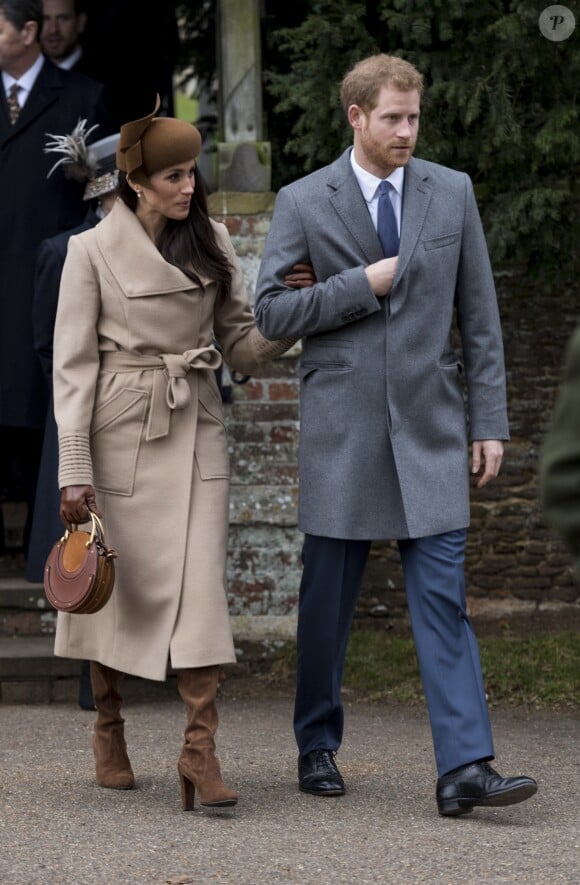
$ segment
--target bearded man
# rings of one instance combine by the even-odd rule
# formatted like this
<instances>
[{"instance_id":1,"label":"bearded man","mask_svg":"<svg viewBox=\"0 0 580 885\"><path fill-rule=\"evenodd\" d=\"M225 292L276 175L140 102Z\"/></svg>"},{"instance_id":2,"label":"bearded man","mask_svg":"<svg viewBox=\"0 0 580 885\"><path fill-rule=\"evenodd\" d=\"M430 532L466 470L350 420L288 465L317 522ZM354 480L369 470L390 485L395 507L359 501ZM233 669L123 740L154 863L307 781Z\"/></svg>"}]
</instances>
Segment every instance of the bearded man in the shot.
<instances>
[{"instance_id":1,"label":"bearded man","mask_svg":"<svg viewBox=\"0 0 580 885\"><path fill-rule=\"evenodd\" d=\"M294 719L300 790L320 796L342 796L346 787L334 759L343 737L341 686L346 649L369 548L374 539L394 539L398 543L410 616L430 720L437 772L436 799L440 815L462 815L478 805L501 806L519 802L536 793L537 783L527 776L503 778L490 765L494 751L477 643L466 609L464 566L470 478L479 490L498 475L508 428L502 335L493 276L470 176L413 156L419 129L422 75L402 58L381 54L361 60L342 80L341 99L354 142L335 162L279 190L258 278L255 311L259 329L266 338L299 337L304 340L300 363L299 528L304 534L297 639L297 674ZM293 289L284 280L312 274L311 285ZM394 755L386 738L386 778ZM453 347L455 327L461 340L460 352Z\"/></svg>"}]
</instances>

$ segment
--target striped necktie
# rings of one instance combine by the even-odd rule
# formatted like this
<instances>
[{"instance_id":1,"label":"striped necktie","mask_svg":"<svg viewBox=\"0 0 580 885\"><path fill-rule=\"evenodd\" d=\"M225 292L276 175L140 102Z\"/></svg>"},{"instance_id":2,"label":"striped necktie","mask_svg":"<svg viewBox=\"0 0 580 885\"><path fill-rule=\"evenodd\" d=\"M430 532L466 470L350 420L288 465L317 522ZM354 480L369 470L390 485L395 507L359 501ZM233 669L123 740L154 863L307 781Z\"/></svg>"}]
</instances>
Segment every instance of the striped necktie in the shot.
<instances>
[{"instance_id":1,"label":"striped necktie","mask_svg":"<svg viewBox=\"0 0 580 885\"><path fill-rule=\"evenodd\" d=\"M8 91L7 100L11 124L15 124L19 116L21 108L17 98L18 93L21 88L18 83L13 83Z\"/></svg>"},{"instance_id":2,"label":"striped necktie","mask_svg":"<svg viewBox=\"0 0 580 885\"><path fill-rule=\"evenodd\" d=\"M391 183L386 180L382 180L379 186L377 222L377 231L383 250L385 257L392 257L398 255L399 247L399 239L397 222L389 194L392 187Z\"/></svg>"}]
</instances>

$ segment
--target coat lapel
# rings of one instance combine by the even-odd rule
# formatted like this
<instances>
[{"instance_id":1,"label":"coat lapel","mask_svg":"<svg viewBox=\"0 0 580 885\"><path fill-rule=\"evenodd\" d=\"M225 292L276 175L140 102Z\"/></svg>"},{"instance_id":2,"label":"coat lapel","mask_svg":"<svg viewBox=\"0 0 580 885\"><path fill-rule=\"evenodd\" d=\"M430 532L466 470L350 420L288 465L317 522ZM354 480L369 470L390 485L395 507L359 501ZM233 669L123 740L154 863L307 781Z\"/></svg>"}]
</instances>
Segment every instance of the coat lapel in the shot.
<instances>
[{"instance_id":1,"label":"coat lapel","mask_svg":"<svg viewBox=\"0 0 580 885\"><path fill-rule=\"evenodd\" d=\"M118 198L113 209L95 228L97 241L103 258L124 294L129 298L173 293L195 289L197 285L180 270L163 259L157 248L148 236L134 213Z\"/></svg>"},{"instance_id":2,"label":"coat lapel","mask_svg":"<svg viewBox=\"0 0 580 885\"><path fill-rule=\"evenodd\" d=\"M406 169L405 176L399 256L396 275L393 285L394 289L404 273L415 247L426 217L428 208L432 195L432 187L428 180L428 175L419 173L415 163L412 158Z\"/></svg>"},{"instance_id":3,"label":"coat lapel","mask_svg":"<svg viewBox=\"0 0 580 885\"><path fill-rule=\"evenodd\" d=\"M0 79L0 138L4 139L11 129L10 119L5 90Z\"/></svg>"},{"instance_id":4,"label":"coat lapel","mask_svg":"<svg viewBox=\"0 0 580 885\"><path fill-rule=\"evenodd\" d=\"M59 93L62 88L61 73L57 67L46 59L39 73L26 102L22 108L16 123L12 125L8 122L8 129L4 131L6 141L19 134L32 122L57 100ZM7 106L4 100L7 115Z\"/></svg>"},{"instance_id":5,"label":"coat lapel","mask_svg":"<svg viewBox=\"0 0 580 885\"><path fill-rule=\"evenodd\" d=\"M383 257L380 243L372 222L369 211L351 166L350 159L350 148L348 148L336 162L331 165L327 182L330 192L330 202L342 222L356 242L368 263L372 263Z\"/></svg>"}]
</instances>

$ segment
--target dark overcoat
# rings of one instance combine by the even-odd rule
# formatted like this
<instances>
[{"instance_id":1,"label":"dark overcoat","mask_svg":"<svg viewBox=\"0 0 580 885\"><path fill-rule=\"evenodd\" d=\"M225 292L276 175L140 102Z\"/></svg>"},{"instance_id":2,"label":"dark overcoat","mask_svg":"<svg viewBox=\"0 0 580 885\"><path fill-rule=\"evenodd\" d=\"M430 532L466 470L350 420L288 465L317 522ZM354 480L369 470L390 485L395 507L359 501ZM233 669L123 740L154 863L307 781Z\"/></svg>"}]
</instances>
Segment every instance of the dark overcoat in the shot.
<instances>
[{"instance_id":1,"label":"dark overcoat","mask_svg":"<svg viewBox=\"0 0 580 885\"><path fill-rule=\"evenodd\" d=\"M47 413L26 566L26 576L29 581L42 582L45 562L51 548L64 530L59 516L60 492L58 485L58 437L52 402L53 337L61 275L66 255L69 238L94 226L99 220L97 213L90 207L83 222L75 228L42 241L39 247L37 259L32 313L33 333L33 346L39 358L50 392L50 399ZM79 309L83 302L79 297Z\"/></svg>"},{"instance_id":2,"label":"dark overcoat","mask_svg":"<svg viewBox=\"0 0 580 885\"><path fill-rule=\"evenodd\" d=\"M258 277L255 308L257 325L266 338L304 337L300 368L299 525L304 533L339 538L366 539L421 537L466 527L469 522L469 439L508 439L503 348L496 292L485 239L471 181L466 174L413 158L405 172L400 249L396 275L389 297L377 298L369 286L364 267L383 258L380 243L346 151L337 161L279 191ZM284 277L296 262L312 262L318 283L295 291L284 286ZM462 346L458 349L452 332L457 329Z\"/></svg>"},{"instance_id":3,"label":"dark overcoat","mask_svg":"<svg viewBox=\"0 0 580 885\"><path fill-rule=\"evenodd\" d=\"M86 205L82 200L84 184L67 179L60 166L48 179L48 173L60 155L43 153L49 134L63 135L71 132L80 119L87 119L87 127L99 122L99 129L92 135L96 140L112 132L112 122L107 108L104 86L76 72L62 70L46 59L15 125L11 125L4 90L0 88L0 346L0 425L42 429L45 419L48 391L33 344L32 316L35 264L38 247L42 240L78 225L86 214Z\"/></svg>"}]
</instances>

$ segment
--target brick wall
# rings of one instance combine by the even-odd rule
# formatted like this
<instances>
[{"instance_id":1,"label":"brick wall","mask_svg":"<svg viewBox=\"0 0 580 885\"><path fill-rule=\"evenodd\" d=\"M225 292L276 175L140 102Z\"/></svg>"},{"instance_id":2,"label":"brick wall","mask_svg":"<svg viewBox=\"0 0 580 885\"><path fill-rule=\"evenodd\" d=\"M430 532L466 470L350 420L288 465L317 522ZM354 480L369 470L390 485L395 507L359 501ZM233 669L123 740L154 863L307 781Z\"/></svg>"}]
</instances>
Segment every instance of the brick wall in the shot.
<instances>
[{"instance_id":1,"label":"brick wall","mask_svg":"<svg viewBox=\"0 0 580 885\"><path fill-rule=\"evenodd\" d=\"M538 505L537 484L538 453L554 402L566 342L578 319L573 292L555 292L548 297L536 294L532 288L500 278L498 291L504 331L512 439L507 447L499 481L472 494L472 519L466 562L468 596L473 613L543 609L579 601L578 589L572 581L570 558L562 543L544 527ZM295 612L300 574L299 552L302 539L296 528L297 481L296 456L299 422L297 369L298 349L272 364L265 376L233 388L233 402L225 407L233 467L229 572L231 610L234 615L291 615ZM372 548L357 612L358 620L395 616L405 612L404 591L396 544L376 541ZM252 215L213 215L226 223L242 263L251 298L270 215L266 212Z\"/></svg>"}]
</instances>

